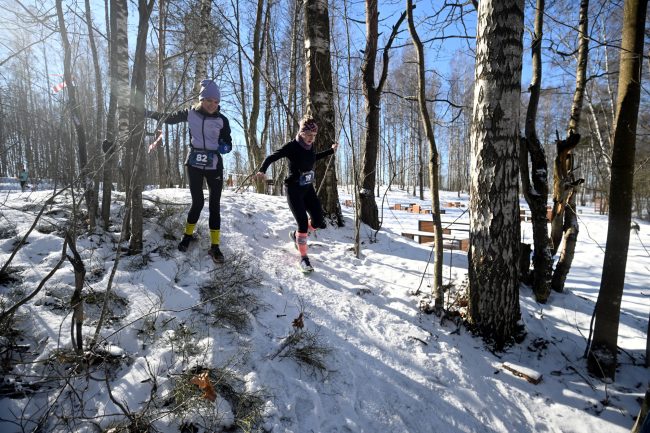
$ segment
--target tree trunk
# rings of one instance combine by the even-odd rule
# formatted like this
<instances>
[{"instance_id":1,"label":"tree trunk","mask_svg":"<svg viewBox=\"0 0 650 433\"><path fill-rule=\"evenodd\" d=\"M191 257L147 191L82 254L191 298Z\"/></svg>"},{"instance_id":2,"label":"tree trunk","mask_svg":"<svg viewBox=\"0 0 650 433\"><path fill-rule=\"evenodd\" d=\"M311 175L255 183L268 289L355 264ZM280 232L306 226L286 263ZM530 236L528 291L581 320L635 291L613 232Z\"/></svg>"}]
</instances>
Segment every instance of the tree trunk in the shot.
<instances>
[{"instance_id":1,"label":"tree trunk","mask_svg":"<svg viewBox=\"0 0 650 433\"><path fill-rule=\"evenodd\" d=\"M267 81L273 77L273 66L275 62L272 49L272 41L270 37L270 17L272 4L269 1L266 5L266 9L264 14L263 31L262 37L265 42L261 45L265 46L263 55L265 56L264 63L265 73ZM273 89L268 81L266 86L264 86L264 111L260 143L260 147L265 153L268 143L271 141L270 136L271 123L273 114Z\"/></svg>"},{"instance_id":2,"label":"tree trunk","mask_svg":"<svg viewBox=\"0 0 650 433\"><path fill-rule=\"evenodd\" d=\"M249 126L246 82L243 67L243 57L244 43L242 42L241 21L241 15L239 7L239 2L235 2L235 28L237 43L237 63L239 83L239 100L241 108L242 126L245 141L249 158L248 157L249 170L251 173L257 168L254 164L254 160L251 156L251 148L248 124Z\"/></svg>"},{"instance_id":3,"label":"tree trunk","mask_svg":"<svg viewBox=\"0 0 650 433\"><path fill-rule=\"evenodd\" d=\"M146 42L148 31L148 24L150 15L153 8L154 0L138 0L139 20L137 38L134 60L131 89L131 123L133 127L129 142L132 159L131 183L128 187L131 191L131 235L129 245L129 252L134 255L143 251L143 210L142 195L146 170L144 140L144 108L146 88Z\"/></svg>"},{"instance_id":4,"label":"tree trunk","mask_svg":"<svg viewBox=\"0 0 650 433\"><path fill-rule=\"evenodd\" d=\"M317 151L322 151L330 147L337 140L333 94L333 79L330 61L330 38L329 17L327 2L320 0L305 0L304 42L306 62L307 113L311 114L319 126L319 135L315 143ZM324 210L324 215L339 226L343 226L343 218L338 197L337 184L334 160L334 154L315 166L317 183L319 187L318 195Z\"/></svg>"},{"instance_id":5,"label":"tree trunk","mask_svg":"<svg viewBox=\"0 0 650 433\"><path fill-rule=\"evenodd\" d=\"M76 248L76 241L73 233L66 233L66 237L70 250L74 256L67 255L68 259L73 267L74 273L75 286L71 299L70 304L72 311L71 324L71 339L74 351L78 355L83 355L83 339L82 328L84 316L83 299L82 293L86 271L83 261Z\"/></svg>"},{"instance_id":6,"label":"tree trunk","mask_svg":"<svg viewBox=\"0 0 650 433\"><path fill-rule=\"evenodd\" d=\"M207 72L209 52L207 40L210 38L211 16L211 0L201 0L200 3L199 30L195 42L196 44L195 49L196 55L194 79L193 95L198 95L201 86L200 83L203 79L209 78Z\"/></svg>"},{"instance_id":7,"label":"tree trunk","mask_svg":"<svg viewBox=\"0 0 650 433\"><path fill-rule=\"evenodd\" d=\"M397 34L399 28L406 15L404 11L394 26L383 55L383 66L377 87L375 84L375 69L378 39L378 22L379 14L377 6L377 0L366 0L366 44L364 52L364 61L362 67L362 83L366 112L364 146L362 153L362 161L360 177L361 184L359 193L360 219L374 230L378 230L380 226L377 206L374 195L376 183L377 158L380 138L380 111L382 90L387 77L389 62L388 52Z\"/></svg>"},{"instance_id":8,"label":"tree trunk","mask_svg":"<svg viewBox=\"0 0 650 433\"><path fill-rule=\"evenodd\" d=\"M156 110L159 112L166 112L165 101L165 62L166 40L166 31L167 3L163 0L159 0L158 4L159 8L158 27L158 49L157 64L158 68L157 85L157 99ZM165 133L164 146L160 146L155 150L159 177L158 181L161 188L167 187L171 187L171 175L168 164L165 157L168 152L169 147L168 142L168 133ZM166 125L159 126L166 131L170 128Z\"/></svg>"},{"instance_id":9,"label":"tree trunk","mask_svg":"<svg viewBox=\"0 0 650 433\"><path fill-rule=\"evenodd\" d=\"M434 266L432 289L436 310L441 311L443 307L442 268L443 262L443 249L442 228L440 216L439 184L439 156L426 101L425 63L423 46L415 27L413 16L413 8L412 0L406 0L406 13L408 17L408 27L417 55L418 81L418 98L420 117L429 146L429 175L433 218L435 230L434 241Z\"/></svg>"},{"instance_id":10,"label":"tree trunk","mask_svg":"<svg viewBox=\"0 0 650 433\"><path fill-rule=\"evenodd\" d=\"M249 130L247 134L248 140L248 154L251 167L249 171L254 172L256 168L260 166L266 154L265 150L260 144L257 133L258 129L258 120L261 106L260 97L261 72L264 49L264 39L263 35L264 27L264 0L258 0L257 5L256 16L253 34L253 59L251 67L251 84L252 88L251 107L248 119L248 124L243 125ZM256 185L258 194L265 192L265 181L258 181Z\"/></svg>"},{"instance_id":11,"label":"tree trunk","mask_svg":"<svg viewBox=\"0 0 650 433\"><path fill-rule=\"evenodd\" d=\"M128 38L127 28L128 16L128 8L126 0L111 0L111 21L115 20L115 25L112 31L112 36L114 43L116 92L117 114L117 119L118 123L116 139L108 149L108 158L112 158L125 149L129 136L129 112L130 98L129 91ZM130 192L127 187L125 203L125 207L130 207ZM123 238L128 239L129 226L128 222L121 225L126 232ZM120 167L122 173L126 174L124 167ZM126 181L125 176L121 178Z\"/></svg>"},{"instance_id":12,"label":"tree trunk","mask_svg":"<svg viewBox=\"0 0 650 433\"><path fill-rule=\"evenodd\" d=\"M302 2L292 2L292 14L290 50L289 69L286 126L284 138L285 143L291 141L299 126L297 111L298 111L297 104L298 97L297 82L299 51L299 31ZM282 193L283 189L283 185L282 180L286 177L288 169L287 161L278 161L281 166L275 168L275 174L274 178L278 180L275 184L273 193L278 195Z\"/></svg>"},{"instance_id":13,"label":"tree trunk","mask_svg":"<svg viewBox=\"0 0 650 433\"><path fill-rule=\"evenodd\" d=\"M607 239L600 290L595 309L594 329L593 340L589 349L588 366L591 373L600 377L615 378L617 359L617 342L621 300L623 292L628 249L629 243L636 143L636 135L640 98L640 91L646 11L648 0L626 0L624 8L622 47L620 59L617 104L612 157L612 176L610 186L610 208Z\"/></svg>"},{"instance_id":14,"label":"tree trunk","mask_svg":"<svg viewBox=\"0 0 650 433\"><path fill-rule=\"evenodd\" d=\"M286 120L286 128L285 142L290 141L293 135L298 129L299 125L297 113L297 87L296 83L297 79L298 59L298 39L299 35L298 28L300 20L300 10L301 2L293 2L293 14L291 36L291 43L289 81L287 104L289 111Z\"/></svg>"},{"instance_id":15,"label":"tree trunk","mask_svg":"<svg viewBox=\"0 0 650 433\"><path fill-rule=\"evenodd\" d=\"M87 157L87 141L82 114L77 98L77 90L73 81L71 56L72 55L63 13L62 4L61 0L56 0L56 6L59 29L61 36L64 53L64 78L67 85L66 89L68 97L68 105L74 128L77 138L77 151L80 174L80 179L84 192L87 206L91 206L93 202L93 190L91 186L88 182L89 176L89 167Z\"/></svg>"},{"instance_id":16,"label":"tree trunk","mask_svg":"<svg viewBox=\"0 0 650 433\"><path fill-rule=\"evenodd\" d=\"M522 38L524 19L524 0L486 0L480 2L478 15L472 140L470 208L469 293L469 320L480 334L497 349L503 348L515 336L520 315L518 266L520 234L518 195L518 134L522 57Z\"/></svg>"},{"instance_id":17,"label":"tree trunk","mask_svg":"<svg viewBox=\"0 0 650 433\"><path fill-rule=\"evenodd\" d=\"M99 172L102 153L101 149L101 145L103 133L104 105L101 70L99 63L98 55L94 37L94 33L89 0L85 0L85 14L89 40L89 44L91 49L95 79L96 112L94 145L92 147L90 170L91 168L92 194L89 195L93 203L88 203L89 215L89 228L91 231L95 229L98 211L99 177Z\"/></svg>"},{"instance_id":18,"label":"tree trunk","mask_svg":"<svg viewBox=\"0 0 650 433\"><path fill-rule=\"evenodd\" d=\"M558 292L562 292L573 259L579 228L576 212L576 200L577 188L584 180L575 178L574 169L575 165L573 149L578 144L580 137L578 133L583 103L586 80L586 73L588 54L588 0L581 0L580 7L580 20L579 33L578 62L576 74L576 86L566 140L557 142L557 154L554 169L554 202L551 225L551 251L553 255L559 248L561 238L564 238L563 249L552 277L551 287Z\"/></svg>"},{"instance_id":19,"label":"tree trunk","mask_svg":"<svg viewBox=\"0 0 650 433\"><path fill-rule=\"evenodd\" d=\"M533 77L530 87L530 96L525 125L525 139L521 140L520 159L520 166L523 192L530 209L532 218L534 247L533 262L533 277L532 286L537 302L545 303L549 296L552 271L552 257L549 245L549 238L546 211L548 192L548 186L546 156L543 147L538 138L535 126L541 87L542 72L541 51L543 28L544 0L537 0L535 20L535 31L533 36L532 49ZM528 161L529 153L532 167L529 171Z\"/></svg>"},{"instance_id":20,"label":"tree trunk","mask_svg":"<svg viewBox=\"0 0 650 433\"><path fill-rule=\"evenodd\" d=\"M117 37L122 33L118 29L118 25L126 25L126 17L121 18L122 10L122 5L115 0L111 0L110 5L110 16L107 27L111 30L107 32L109 36L109 70L110 84L109 105L106 126L106 138L101 146L104 153L103 183L102 204L102 220L105 231L109 229L110 223L110 214L112 185L114 177L115 165L115 155L117 147L116 136L116 116L120 87L120 79L118 65L119 60L118 53L118 46L121 41ZM128 68L125 74L128 81ZM119 14L120 20L117 19Z\"/></svg>"}]
</instances>

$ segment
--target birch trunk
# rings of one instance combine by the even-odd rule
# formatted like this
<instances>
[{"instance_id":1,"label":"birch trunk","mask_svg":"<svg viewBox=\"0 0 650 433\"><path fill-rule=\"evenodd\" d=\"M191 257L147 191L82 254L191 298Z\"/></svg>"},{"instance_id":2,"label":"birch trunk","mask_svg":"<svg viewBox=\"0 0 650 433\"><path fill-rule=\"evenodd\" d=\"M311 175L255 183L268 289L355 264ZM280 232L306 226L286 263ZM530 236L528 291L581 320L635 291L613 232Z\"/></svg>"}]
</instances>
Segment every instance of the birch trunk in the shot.
<instances>
[{"instance_id":1,"label":"birch trunk","mask_svg":"<svg viewBox=\"0 0 650 433\"><path fill-rule=\"evenodd\" d=\"M157 106L156 108L158 112L166 112L165 105L165 63L166 41L166 28L167 4L165 0L159 0L158 5L159 9L158 26L158 49L157 64L158 68L157 83ZM159 146L155 151L156 153L159 179L158 180L160 188L171 187L171 176L169 168L169 157L166 162L165 155L169 155L168 132L168 125L161 125L160 128L164 128L165 132L164 146Z\"/></svg>"},{"instance_id":2,"label":"birch trunk","mask_svg":"<svg viewBox=\"0 0 650 433\"><path fill-rule=\"evenodd\" d=\"M207 74L208 56L208 40L210 33L211 0L201 0L200 6L199 25L199 30L196 40L195 51L196 55L194 79L193 95L198 95L200 88L200 82L204 79L208 78Z\"/></svg>"},{"instance_id":3,"label":"birch trunk","mask_svg":"<svg viewBox=\"0 0 650 433\"><path fill-rule=\"evenodd\" d=\"M315 143L317 151L326 150L337 140L333 93L333 79L330 61L330 32L327 0L305 0L304 41L306 68L307 112L313 116L319 126L319 134ZM315 166L317 183L319 187L318 196L322 204L325 216L339 226L343 226L343 218L338 197L336 174L334 160L334 154Z\"/></svg>"},{"instance_id":4,"label":"birch trunk","mask_svg":"<svg viewBox=\"0 0 650 433\"><path fill-rule=\"evenodd\" d=\"M129 86L128 43L127 25L128 21L128 8L126 0L111 0L111 20L115 20L115 26L112 32L113 39L115 43L114 51L115 55L116 102L117 104L117 138L110 152L116 156L125 149L129 136L129 115L130 95ZM130 226L128 222L122 225L125 232L123 237L127 240ZM125 205L126 207L130 208L130 192L127 186ZM123 180L128 187L127 171L122 168Z\"/></svg>"},{"instance_id":5,"label":"birch trunk","mask_svg":"<svg viewBox=\"0 0 650 433\"><path fill-rule=\"evenodd\" d=\"M524 19L524 0L486 0L479 3L476 52L474 103L471 145L472 149L471 162L472 169L470 199L469 300L469 319L484 339L499 349L509 343L515 335L520 317L518 260L520 235L518 192L518 135L522 57L522 38Z\"/></svg>"},{"instance_id":6,"label":"birch trunk","mask_svg":"<svg viewBox=\"0 0 650 433\"><path fill-rule=\"evenodd\" d=\"M131 123L133 127L129 142L132 157L131 192L131 235L129 245L129 252L134 255L143 251L143 210L142 195L146 170L144 140L144 109L146 86L146 41L148 33L148 24L150 15L153 8L154 0L138 0L138 6L139 18L136 48L134 56L133 75L131 89Z\"/></svg>"},{"instance_id":7,"label":"birch trunk","mask_svg":"<svg viewBox=\"0 0 650 433\"><path fill-rule=\"evenodd\" d=\"M96 47L89 0L85 0L85 15L87 27L95 78L95 83L96 111L94 144L92 148L90 167L91 173L92 191L91 198L93 203L88 203L89 215L89 228L91 231L95 229L98 210L99 181L98 183L101 155L101 143L103 134L104 104L102 84L101 69L99 63L97 48Z\"/></svg>"},{"instance_id":8,"label":"birch trunk","mask_svg":"<svg viewBox=\"0 0 650 433\"><path fill-rule=\"evenodd\" d=\"M120 83L118 73L118 44L119 44L117 27L122 24L117 18L120 7L116 0L111 0L110 5L110 14L107 9L108 21L107 25L109 38L109 78L110 76L109 104L106 125L106 138L103 142L102 147L104 158L102 189L102 208L101 212L104 229L108 231L110 224L110 213L112 189L115 167L115 155L117 147L116 136L116 115L119 96ZM128 68L127 70L127 81L128 79Z\"/></svg>"},{"instance_id":9,"label":"birch trunk","mask_svg":"<svg viewBox=\"0 0 650 433\"><path fill-rule=\"evenodd\" d=\"M67 84L66 89L68 100L68 106L77 139L77 152L80 174L79 179L83 189L87 206L91 206L94 199L92 195L93 191L88 182L89 176L89 168L87 156L87 138L81 111L77 96L77 91L72 74L72 55L65 22L61 0L56 0L56 7L59 29L61 36L64 53L64 79Z\"/></svg>"}]
</instances>

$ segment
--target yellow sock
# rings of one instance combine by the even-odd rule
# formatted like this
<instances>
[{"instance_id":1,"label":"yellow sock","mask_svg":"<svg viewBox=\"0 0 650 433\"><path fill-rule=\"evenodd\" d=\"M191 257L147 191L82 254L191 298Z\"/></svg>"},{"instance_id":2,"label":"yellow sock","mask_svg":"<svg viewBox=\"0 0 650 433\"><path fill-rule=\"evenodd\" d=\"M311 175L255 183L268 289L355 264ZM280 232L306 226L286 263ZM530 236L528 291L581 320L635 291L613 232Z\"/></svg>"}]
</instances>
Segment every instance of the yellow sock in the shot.
<instances>
[{"instance_id":1,"label":"yellow sock","mask_svg":"<svg viewBox=\"0 0 650 433\"><path fill-rule=\"evenodd\" d=\"M212 230L211 228L210 232L211 244L216 245L214 244L219 245L220 243L220 230Z\"/></svg>"},{"instance_id":2,"label":"yellow sock","mask_svg":"<svg viewBox=\"0 0 650 433\"><path fill-rule=\"evenodd\" d=\"M185 235L189 235L191 236L194 232L194 231L196 224L194 224L186 223L185 231L184 233Z\"/></svg>"}]
</instances>

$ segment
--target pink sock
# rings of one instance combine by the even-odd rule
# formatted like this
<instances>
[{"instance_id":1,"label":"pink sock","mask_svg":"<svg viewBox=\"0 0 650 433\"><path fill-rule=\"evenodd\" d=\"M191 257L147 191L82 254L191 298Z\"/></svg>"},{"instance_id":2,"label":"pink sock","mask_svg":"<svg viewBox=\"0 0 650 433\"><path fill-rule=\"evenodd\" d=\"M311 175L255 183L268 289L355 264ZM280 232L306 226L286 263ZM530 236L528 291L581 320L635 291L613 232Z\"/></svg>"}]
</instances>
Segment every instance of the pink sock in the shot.
<instances>
[{"instance_id":1,"label":"pink sock","mask_svg":"<svg viewBox=\"0 0 650 433\"><path fill-rule=\"evenodd\" d=\"M308 247L307 242L308 233L297 232L296 233L296 242L301 256L303 257L307 256Z\"/></svg>"}]
</instances>

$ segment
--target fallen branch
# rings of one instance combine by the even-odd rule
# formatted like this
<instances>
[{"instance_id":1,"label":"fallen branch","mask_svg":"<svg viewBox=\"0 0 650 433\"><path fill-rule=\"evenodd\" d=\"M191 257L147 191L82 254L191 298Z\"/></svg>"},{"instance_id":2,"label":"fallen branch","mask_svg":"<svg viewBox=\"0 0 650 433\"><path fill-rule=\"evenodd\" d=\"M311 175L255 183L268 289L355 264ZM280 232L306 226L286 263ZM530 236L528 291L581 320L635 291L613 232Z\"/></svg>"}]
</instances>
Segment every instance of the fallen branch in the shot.
<instances>
[{"instance_id":1,"label":"fallen branch","mask_svg":"<svg viewBox=\"0 0 650 433\"><path fill-rule=\"evenodd\" d=\"M542 374L532 369L507 362L503 362L502 366L505 370L509 371L515 375L515 376L523 378L529 382L536 385L540 383L542 379Z\"/></svg>"}]
</instances>

